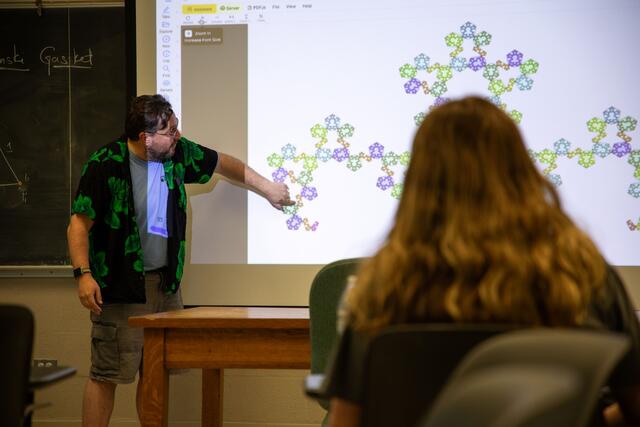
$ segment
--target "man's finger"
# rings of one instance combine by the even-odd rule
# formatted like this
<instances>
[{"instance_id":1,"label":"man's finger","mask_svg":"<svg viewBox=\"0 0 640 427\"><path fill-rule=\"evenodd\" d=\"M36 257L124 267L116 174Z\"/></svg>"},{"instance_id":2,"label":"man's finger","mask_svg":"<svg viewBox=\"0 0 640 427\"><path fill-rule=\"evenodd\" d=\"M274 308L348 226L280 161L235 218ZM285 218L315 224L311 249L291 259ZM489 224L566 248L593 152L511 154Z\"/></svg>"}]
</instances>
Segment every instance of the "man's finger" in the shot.
<instances>
[{"instance_id":1,"label":"man's finger","mask_svg":"<svg viewBox=\"0 0 640 427\"><path fill-rule=\"evenodd\" d=\"M96 297L98 304L102 305L103 303L101 295L101 291L99 287L96 290Z\"/></svg>"},{"instance_id":2,"label":"man's finger","mask_svg":"<svg viewBox=\"0 0 640 427\"><path fill-rule=\"evenodd\" d=\"M101 309L96 302L94 297L95 296L91 295L87 298L87 308L89 308L93 313L97 314L101 314Z\"/></svg>"}]
</instances>

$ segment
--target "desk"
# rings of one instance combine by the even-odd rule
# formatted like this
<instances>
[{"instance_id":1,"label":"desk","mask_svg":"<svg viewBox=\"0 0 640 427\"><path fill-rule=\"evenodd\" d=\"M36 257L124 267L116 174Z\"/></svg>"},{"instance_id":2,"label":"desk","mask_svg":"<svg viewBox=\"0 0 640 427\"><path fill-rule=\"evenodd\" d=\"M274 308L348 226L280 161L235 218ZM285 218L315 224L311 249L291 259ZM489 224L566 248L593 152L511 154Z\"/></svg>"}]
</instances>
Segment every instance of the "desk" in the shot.
<instances>
[{"instance_id":1,"label":"desk","mask_svg":"<svg viewBox=\"0 0 640 427\"><path fill-rule=\"evenodd\" d=\"M202 425L209 427L222 427L223 370L227 368L261 369L266 368L293 369L308 369L310 365L309 310L305 308L243 307L199 307L182 310L129 318L129 326L144 328L143 390L142 405L142 423L144 427L168 425L168 368L202 368Z\"/></svg>"}]
</instances>

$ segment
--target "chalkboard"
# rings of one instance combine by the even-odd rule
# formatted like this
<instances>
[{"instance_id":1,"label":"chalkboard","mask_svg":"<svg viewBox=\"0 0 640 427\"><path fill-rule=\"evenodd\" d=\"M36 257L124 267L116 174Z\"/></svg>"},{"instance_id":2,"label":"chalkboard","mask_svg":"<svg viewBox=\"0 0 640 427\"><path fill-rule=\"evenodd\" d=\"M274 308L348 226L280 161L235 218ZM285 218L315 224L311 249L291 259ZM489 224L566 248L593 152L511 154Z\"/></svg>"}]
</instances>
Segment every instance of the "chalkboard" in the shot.
<instances>
[{"instance_id":1,"label":"chalkboard","mask_svg":"<svg viewBox=\"0 0 640 427\"><path fill-rule=\"evenodd\" d=\"M125 30L125 7L96 7L92 8L45 8L38 14L35 9L0 9L0 185L0 265L63 265L69 263L66 242L66 231L71 203L83 164L93 150L122 134L127 100Z\"/></svg>"}]
</instances>

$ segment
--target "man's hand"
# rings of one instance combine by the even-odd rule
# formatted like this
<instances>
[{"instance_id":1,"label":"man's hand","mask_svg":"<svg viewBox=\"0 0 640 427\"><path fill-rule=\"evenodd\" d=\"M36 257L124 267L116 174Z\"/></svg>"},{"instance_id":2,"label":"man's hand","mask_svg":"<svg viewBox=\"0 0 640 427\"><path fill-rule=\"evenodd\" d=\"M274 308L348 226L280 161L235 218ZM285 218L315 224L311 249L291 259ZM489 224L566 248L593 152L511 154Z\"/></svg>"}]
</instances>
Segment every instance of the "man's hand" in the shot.
<instances>
[{"instance_id":1,"label":"man's hand","mask_svg":"<svg viewBox=\"0 0 640 427\"><path fill-rule=\"evenodd\" d=\"M81 304L86 308L97 315L101 315L101 311L102 300L100 288L98 284L94 279L91 274L83 274L78 280L78 294Z\"/></svg>"},{"instance_id":2,"label":"man's hand","mask_svg":"<svg viewBox=\"0 0 640 427\"><path fill-rule=\"evenodd\" d=\"M291 200L289 192L287 185L283 183L274 182L270 182L265 192L265 196L272 206L279 210L283 210L283 206L290 206L295 204L295 201Z\"/></svg>"},{"instance_id":3,"label":"man's hand","mask_svg":"<svg viewBox=\"0 0 640 427\"><path fill-rule=\"evenodd\" d=\"M266 198L276 209L281 210L285 206L290 206L296 204L290 198L288 187L283 183L273 182L264 177L235 157L222 153L218 153L218 162L216 166L215 172L218 173L234 182L245 184L248 188Z\"/></svg>"}]
</instances>

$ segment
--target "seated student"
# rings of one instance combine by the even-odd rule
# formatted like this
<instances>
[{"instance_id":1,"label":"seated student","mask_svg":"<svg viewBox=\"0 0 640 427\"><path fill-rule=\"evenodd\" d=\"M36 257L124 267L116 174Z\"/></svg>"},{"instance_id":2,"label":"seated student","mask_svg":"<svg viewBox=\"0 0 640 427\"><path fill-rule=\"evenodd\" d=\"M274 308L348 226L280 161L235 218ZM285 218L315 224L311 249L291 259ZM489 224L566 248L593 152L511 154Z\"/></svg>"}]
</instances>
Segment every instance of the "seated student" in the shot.
<instances>
[{"instance_id":1,"label":"seated student","mask_svg":"<svg viewBox=\"0 0 640 427\"><path fill-rule=\"evenodd\" d=\"M394 225L381 249L361 269L345 300L348 330L369 336L387 325L422 322L505 323L523 326L570 327L593 326L628 334L632 339L632 348L612 377L610 385L618 403L604 409L604 417L608 425L634 424L640 422L640 329L634 311L618 276L607 264L593 242L562 210L557 192L536 168L512 119L492 103L477 97L470 97L440 105L429 113L415 136L412 155ZM353 377L363 359L363 346L342 347L352 354L336 354L339 367L330 374L331 426L359 426L362 382Z\"/></svg>"}]
</instances>

